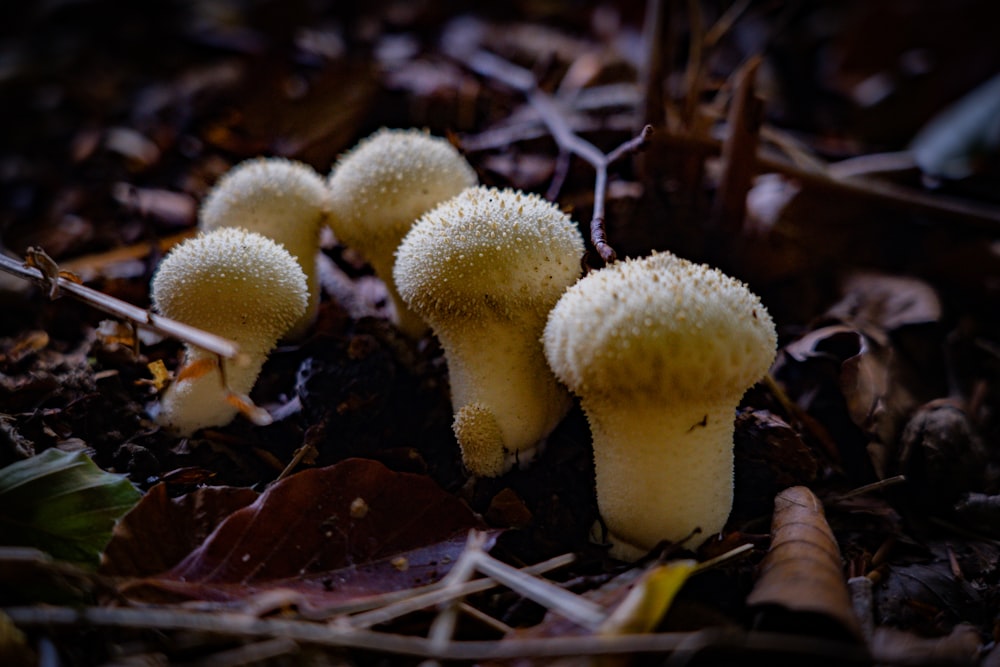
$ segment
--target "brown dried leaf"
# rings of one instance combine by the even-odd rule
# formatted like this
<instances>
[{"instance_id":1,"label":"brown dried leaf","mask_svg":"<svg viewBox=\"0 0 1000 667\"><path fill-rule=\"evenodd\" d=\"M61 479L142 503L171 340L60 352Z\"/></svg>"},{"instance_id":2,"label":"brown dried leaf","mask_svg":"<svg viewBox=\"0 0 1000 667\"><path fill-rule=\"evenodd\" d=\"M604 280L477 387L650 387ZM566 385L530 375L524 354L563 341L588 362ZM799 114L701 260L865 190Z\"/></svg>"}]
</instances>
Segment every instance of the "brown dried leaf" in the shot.
<instances>
[{"instance_id":1,"label":"brown dried leaf","mask_svg":"<svg viewBox=\"0 0 1000 667\"><path fill-rule=\"evenodd\" d=\"M819 469L819 464L814 453L803 441L799 433L779 417L766 410L744 410L737 414L734 433L735 477L733 511L730 521L750 520L771 511L770 501L780 490L791 486L810 483L815 479Z\"/></svg>"},{"instance_id":2,"label":"brown dried leaf","mask_svg":"<svg viewBox=\"0 0 1000 667\"><path fill-rule=\"evenodd\" d=\"M990 550L991 562L996 563L996 550L987 544L979 545L970 542L967 547L936 546L932 559L924 562L890 566L881 583L874 591L878 613L877 624L907 628L924 635L938 635L946 633L959 622L967 622L982 626L988 623L994 612L988 599L969 581L965 579L964 570L984 571L978 552Z\"/></svg>"},{"instance_id":3,"label":"brown dried leaf","mask_svg":"<svg viewBox=\"0 0 1000 667\"><path fill-rule=\"evenodd\" d=\"M904 363L883 331L876 331L874 336L869 336L856 325L848 323L837 323L815 329L785 346L784 350L794 361L827 360L839 364L838 388L844 399L850 420L877 442L885 444L894 442L907 417L918 404L909 378L910 370L903 367Z\"/></svg>"},{"instance_id":4,"label":"brown dried leaf","mask_svg":"<svg viewBox=\"0 0 1000 667\"><path fill-rule=\"evenodd\" d=\"M861 641L863 636L858 620L854 613L843 572L839 547L827 522L819 499L807 487L797 486L785 490L776 496L772 527L772 544L760 567L760 575L746 602L758 612L760 617L759 628L811 633Z\"/></svg>"},{"instance_id":5,"label":"brown dried leaf","mask_svg":"<svg viewBox=\"0 0 1000 667\"><path fill-rule=\"evenodd\" d=\"M463 531L426 546L395 553L382 558L347 565L326 571L277 578L246 581L185 581L164 576L134 580L121 589L129 599L147 602L170 602L188 600L201 600L223 603L236 603L258 613L294 605L303 616L319 620L343 611L345 607L364 608L366 602L382 594L424 586L436 582L446 575L467 545L467 536ZM491 548L499 531L489 531L485 548Z\"/></svg>"},{"instance_id":6,"label":"brown dried leaf","mask_svg":"<svg viewBox=\"0 0 1000 667\"><path fill-rule=\"evenodd\" d=\"M151 488L136 506L117 524L102 559L101 573L114 576L145 576L165 571L174 566L205 540L222 520L234 512L252 503L259 495L249 488L225 487L204 487L178 498L169 498L167 484L161 483Z\"/></svg>"},{"instance_id":7,"label":"brown dried leaf","mask_svg":"<svg viewBox=\"0 0 1000 667\"><path fill-rule=\"evenodd\" d=\"M906 476L909 487L917 491L914 495L919 505L947 506L952 504L964 493L986 489L985 479L990 453L971 418L960 403L949 399L938 399L920 406L911 416L901 434L896 464L899 472Z\"/></svg>"},{"instance_id":8,"label":"brown dried leaf","mask_svg":"<svg viewBox=\"0 0 1000 667\"><path fill-rule=\"evenodd\" d=\"M910 276L898 276L860 271L849 274L842 284L843 298L826 312L827 316L855 325L874 337L879 335L872 331L890 332L908 325L936 323L941 318L941 301L936 291L926 282Z\"/></svg>"},{"instance_id":9,"label":"brown dried leaf","mask_svg":"<svg viewBox=\"0 0 1000 667\"><path fill-rule=\"evenodd\" d=\"M955 505L955 512L957 517L969 524L975 529L987 535L997 536L1000 532L1000 495L995 495L973 492L963 495Z\"/></svg>"},{"instance_id":10,"label":"brown dried leaf","mask_svg":"<svg viewBox=\"0 0 1000 667\"><path fill-rule=\"evenodd\" d=\"M292 588L310 596L319 604L328 604L330 599L383 591L385 586L412 586L446 570L445 564L461 550L467 530L484 526L464 502L443 490L425 475L393 472L377 461L355 458L324 468L306 470L276 483L248 506L238 510L222 521L208 539L168 572L126 585L128 595L151 600L161 593L194 599L231 600L271 590ZM393 570L403 574L393 579Z\"/></svg>"}]
</instances>

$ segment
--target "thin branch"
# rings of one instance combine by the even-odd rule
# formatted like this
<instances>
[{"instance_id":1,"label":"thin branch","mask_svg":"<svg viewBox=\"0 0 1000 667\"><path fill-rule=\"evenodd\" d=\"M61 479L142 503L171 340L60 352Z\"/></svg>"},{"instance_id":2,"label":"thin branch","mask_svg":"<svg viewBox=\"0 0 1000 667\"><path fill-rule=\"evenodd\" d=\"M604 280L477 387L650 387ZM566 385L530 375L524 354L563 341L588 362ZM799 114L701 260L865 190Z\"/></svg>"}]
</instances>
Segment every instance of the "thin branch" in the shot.
<instances>
[{"instance_id":1,"label":"thin branch","mask_svg":"<svg viewBox=\"0 0 1000 667\"><path fill-rule=\"evenodd\" d=\"M441 582L429 585L421 592L346 619L337 621L356 628L366 628L390 621L410 613L497 587L499 582L488 579L478 579L457 585L447 587ZM541 574L565 566L575 559L570 553L524 568L523 571L528 574Z\"/></svg>"},{"instance_id":2,"label":"thin branch","mask_svg":"<svg viewBox=\"0 0 1000 667\"><path fill-rule=\"evenodd\" d=\"M718 44L721 40L731 29L736 22L750 6L750 0L736 0L733 4L728 7L723 14L705 33L704 38L704 46L708 48L712 48Z\"/></svg>"},{"instance_id":3,"label":"thin branch","mask_svg":"<svg viewBox=\"0 0 1000 667\"><path fill-rule=\"evenodd\" d=\"M474 554L476 569L521 595L538 603L581 626L593 630L598 629L608 617L608 613L601 605L538 577L527 574L490 556L484 552L479 551Z\"/></svg>"},{"instance_id":4,"label":"thin branch","mask_svg":"<svg viewBox=\"0 0 1000 667\"><path fill-rule=\"evenodd\" d=\"M594 201L592 219L590 224L592 244L604 262L609 263L615 261L616 253L608 243L605 230L605 206L607 186L607 167L625 154L642 149L648 141L653 129L648 125L643 128L639 135L627 141L607 155L593 144L579 136L571 127L566 112L556 99L539 88L536 79L529 71L491 53L481 50L475 50L470 53L452 53L451 56L479 75L496 80L522 93L541 118L561 150L579 156L595 169Z\"/></svg>"},{"instance_id":5,"label":"thin branch","mask_svg":"<svg viewBox=\"0 0 1000 667\"><path fill-rule=\"evenodd\" d=\"M727 121L728 133L722 147L722 168L711 218L715 227L730 234L738 233L741 229L745 215L747 197L756 169L755 161L763 117L763 100L756 94L755 77L761 61L759 55L751 58L740 68L735 77L734 93Z\"/></svg>"},{"instance_id":6,"label":"thin branch","mask_svg":"<svg viewBox=\"0 0 1000 667\"><path fill-rule=\"evenodd\" d=\"M64 272L60 272L57 265L42 250L30 249L28 264L0 253L0 270L36 283L52 298L65 293L109 314L129 321L140 327L174 338L227 358L235 358L240 354L238 345L232 341L189 325L153 313L76 282Z\"/></svg>"},{"instance_id":7,"label":"thin branch","mask_svg":"<svg viewBox=\"0 0 1000 667\"><path fill-rule=\"evenodd\" d=\"M871 664L872 658L862 646L814 637L717 629L688 632L603 636L598 635L542 638L507 638L496 641L454 641L437 651L426 638L339 627L335 625L275 618L261 619L242 614L193 612L176 608L70 607L28 606L5 608L4 612L14 624L23 627L104 627L146 629L154 628L158 631L185 630L234 637L282 637L297 642L330 647L361 649L375 652L447 660L471 660L484 661L500 659L671 652L685 646L695 646L837 658L843 664Z\"/></svg>"},{"instance_id":8,"label":"thin branch","mask_svg":"<svg viewBox=\"0 0 1000 667\"><path fill-rule=\"evenodd\" d=\"M686 127L691 127L703 88L702 81L703 68L702 64L704 40L704 30L699 0L687 0L687 7L688 19L690 27L688 57L684 80L685 96L682 114L682 118Z\"/></svg>"},{"instance_id":9,"label":"thin branch","mask_svg":"<svg viewBox=\"0 0 1000 667\"><path fill-rule=\"evenodd\" d=\"M642 126L648 125L659 126L665 122L665 113L663 87L664 74L663 70L664 34L664 8L665 0L647 0L643 22L642 41L643 56L640 62L638 79L640 84L641 99L637 116Z\"/></svg>"}]
</instances>

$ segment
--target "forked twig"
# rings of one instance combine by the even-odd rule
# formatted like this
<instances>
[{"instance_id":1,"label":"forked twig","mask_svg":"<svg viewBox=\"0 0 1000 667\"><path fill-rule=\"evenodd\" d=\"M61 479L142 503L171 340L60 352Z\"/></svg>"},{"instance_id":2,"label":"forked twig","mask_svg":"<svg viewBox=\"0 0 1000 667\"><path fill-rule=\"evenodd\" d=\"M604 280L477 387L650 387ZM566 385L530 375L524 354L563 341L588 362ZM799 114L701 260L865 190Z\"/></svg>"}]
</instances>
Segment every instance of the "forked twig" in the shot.
<instances>
[{"instance_id":1,"label":"forked twig","mask_svg":"<svg viewBox=\"0 0 1000 667\"><path fill-rule=\"evenodd\" d=\"M449 54L471 70L482 76L496 80L522 93L544 122L561 151L580 157L595 169L594 202L590 227L592 244L603 261L609 263L615 261L616 253L607 241L605 226L605 210L608 166L625 155L643 149L653 131L652 125L645 125L639 134L608 153L603 152L593 144L579 136L571 127L565 112L555 98L540 89L534 76L531 72L484 50L475 50L470 53L453 53Z\"/></svg>"}]
</instances>

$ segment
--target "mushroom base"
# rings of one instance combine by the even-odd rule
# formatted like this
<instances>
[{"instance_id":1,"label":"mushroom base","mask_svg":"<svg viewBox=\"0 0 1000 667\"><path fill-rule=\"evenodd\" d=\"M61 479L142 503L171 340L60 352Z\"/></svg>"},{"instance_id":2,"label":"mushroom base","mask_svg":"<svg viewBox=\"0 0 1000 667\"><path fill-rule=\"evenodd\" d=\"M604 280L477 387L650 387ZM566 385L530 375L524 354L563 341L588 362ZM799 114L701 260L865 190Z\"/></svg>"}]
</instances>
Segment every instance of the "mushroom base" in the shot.
<instances>
[{"instance_id":1,"label":"mushroom base","mask_svg":"<svg viewBox=\"0 0 1000 667\"><path fill-rule=\"evenodd\" d=\"M659 405L626 404L613 411L594 411L584 402L593 435L597 496L600 513L610 533L613 556L633 561L662 541L685 542L694 548L723 528L731 509L733 494L733 440L735 400L710 406L681 404Z\"/></svg>"},{"instance_id":2,"label":"mushroom base","mask_svg":"<svg viewBox=\"0 0 1000 667\"><path fill-rule=\"evenodd\" d=\"M454 430L462 450L464 463L471 473L478 476L495 477L507 472L515 462L525 463L533 457L540 442L552 431L569 409L572 399L547 368L540 341L542 322L522 321L481 322L461 331L461 338L438 334L447 359L455 415Z\"/></svg>"},{"instance_id":3,"label":"mushroom base","mask_svg":"<svg viewBox=\"0 0 1000 667\"><path fill-rule=\"evenodd\" d=\"M220 370L217 356L198 349L189 349L181 370L190 374L174 382L162 395L157 421L168 430L180 436L188 436L202 428L226 425L234 419L240 409L228 397L230 392L239 395L248 395L254 385L263 365L263 354L259 355L262 360L258 362L251 361L242 365L231 360L224 360L225 378Z\"/></svg>"}]
</instances>

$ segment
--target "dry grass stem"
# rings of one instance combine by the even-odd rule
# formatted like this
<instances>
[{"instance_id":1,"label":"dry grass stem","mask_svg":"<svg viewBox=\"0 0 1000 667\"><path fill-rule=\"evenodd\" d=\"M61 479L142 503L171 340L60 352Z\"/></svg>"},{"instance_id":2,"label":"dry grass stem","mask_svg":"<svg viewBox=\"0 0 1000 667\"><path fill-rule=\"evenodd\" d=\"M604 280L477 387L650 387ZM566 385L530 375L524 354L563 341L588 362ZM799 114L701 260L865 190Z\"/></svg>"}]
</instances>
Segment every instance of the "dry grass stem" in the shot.
<instances>
[{"instance_id":1,"label":"dry grass stem","mask_svg":"<svg viewBox=\"0 0 1000 667\"><path fill-rule=\"evenodd\" d=\"M40 250L29 249L29 265L0 253L0 270L34 282L42 287L52 299L60 293L66 293L102 311L131 322L139 326L163 335L169 336L227 358L238 358L239 348L235 342L197 328L150 312L74 281L71 277L58 270L58 265Z\"/></svg>"}]
</instances>

